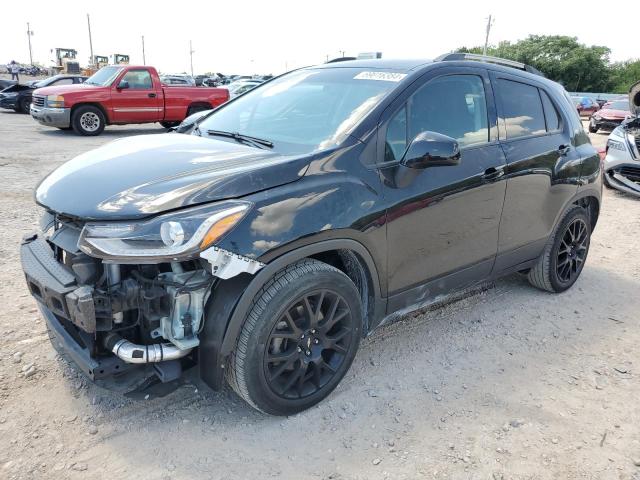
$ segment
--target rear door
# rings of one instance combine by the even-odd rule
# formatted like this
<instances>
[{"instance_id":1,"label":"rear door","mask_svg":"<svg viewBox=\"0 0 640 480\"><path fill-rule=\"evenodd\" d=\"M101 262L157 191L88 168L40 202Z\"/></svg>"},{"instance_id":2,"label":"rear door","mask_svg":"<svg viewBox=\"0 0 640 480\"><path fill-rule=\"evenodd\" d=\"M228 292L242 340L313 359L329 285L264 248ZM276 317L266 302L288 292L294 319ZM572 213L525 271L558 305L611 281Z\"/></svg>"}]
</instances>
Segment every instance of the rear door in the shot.
<instances>
[{"instance_id":1,"label":"rear door","mask_svg":"<svg viewBox=\"0 0 640 480\"><path fill-rule=\"evenodd\" d=\"M498 107L500 142L506 155L507 165L505 172L507 181L504 209L501 221L496 271L500 270L537 257L551 232L559 213L576 192L580 174L580 156L574 144L571 124L568 119L565 105L556 98L557 94L542 82L538 82L530 78L493 71L491 76Z\"/></svg>"},{"instance_id":2,"label":"rear door","mask_svg":"<svg viewBox=\"0 0 640 480\"><path fill-rule=\"evenodd\" d=\"M154 84L153 78L148 69L129 69L115 82L112 91L112 123L136 123L153 122L161 120L163 116L163 108L162 93L159 85ZM129 88L121 88L127 86Z\"/></svg>"}]
</instances>

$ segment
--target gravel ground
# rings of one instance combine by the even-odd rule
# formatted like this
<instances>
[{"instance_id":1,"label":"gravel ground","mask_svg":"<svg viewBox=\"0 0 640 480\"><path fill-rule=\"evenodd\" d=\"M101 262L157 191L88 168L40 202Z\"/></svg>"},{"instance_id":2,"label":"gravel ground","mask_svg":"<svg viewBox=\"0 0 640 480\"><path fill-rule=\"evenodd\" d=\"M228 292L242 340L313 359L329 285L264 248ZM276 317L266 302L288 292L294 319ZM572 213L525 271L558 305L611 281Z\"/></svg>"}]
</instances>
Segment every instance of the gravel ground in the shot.
<instances>
[{"instance_id":1,"label":"gravel ground","mask_svg":"<svg viewBox=\"0 0 640 480\"><path fill-rule=\"evenodd\" d=\"M49 478L248 479L276 477L303 479L405 479L428 478L477 479L640 479L640 335L638 315L640 276L640 200L607 190L584 273L572 289L558 296L533 289L517 275L500 280L489 289L439 309L415 315L379 330L363 342L352 369L329 399L309 411L289 418L268 417L252 411L228 389L218 394L196 385L186 386L164 398L135 402L102 390L84 380L53 352L33 299L28 295L20 267L18 249L21 236L37 226L37 212L32 200L33 187L49 171L75 155L124 135L161 133L159 126L109 127L99 138L84 138L38 125L27 116L1 111L0 202L0 294L5 311L0 317L0 478L15 479ZM594 135L594 144L602 147L607 135Z\"/></svg>"}]
</instances>

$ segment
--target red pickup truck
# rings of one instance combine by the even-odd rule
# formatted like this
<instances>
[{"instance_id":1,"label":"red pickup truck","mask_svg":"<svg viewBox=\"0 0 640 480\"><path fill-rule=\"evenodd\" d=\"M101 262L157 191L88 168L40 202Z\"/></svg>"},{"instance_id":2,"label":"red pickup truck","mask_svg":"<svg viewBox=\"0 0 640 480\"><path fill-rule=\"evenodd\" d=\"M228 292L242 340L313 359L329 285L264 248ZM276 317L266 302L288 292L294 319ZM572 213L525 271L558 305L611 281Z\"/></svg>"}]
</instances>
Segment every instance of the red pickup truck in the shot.
<instances>
[{"instance_id":1,"label":"red pickup truck","mask_svg":"<svg viewBox=\"0 0 640 480\"><path fill-rule=\"evenodd\" d=\"M133 124L158 122L167 128L178 124L188 116L199 111L214 108L227 101L229 97L228 90L216 88L171 86L163 85L155 68L146 66L108 66L101 69L82 84L41 88L34 91L30 111L32 117L44 125L65 129L72 129L78 134L90 136L99 135L107 124Z\"/></svg>"}]
</instances>

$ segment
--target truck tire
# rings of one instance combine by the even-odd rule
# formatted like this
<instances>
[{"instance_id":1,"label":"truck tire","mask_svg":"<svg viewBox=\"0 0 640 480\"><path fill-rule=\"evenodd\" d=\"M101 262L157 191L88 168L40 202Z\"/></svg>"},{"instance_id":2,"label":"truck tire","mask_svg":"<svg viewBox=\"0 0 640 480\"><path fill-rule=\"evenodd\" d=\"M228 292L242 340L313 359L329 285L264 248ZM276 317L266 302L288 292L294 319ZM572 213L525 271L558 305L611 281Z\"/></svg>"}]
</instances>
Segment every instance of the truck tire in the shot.
<instances>
[{"instance_id":1,"label":"truck tire","mask_svg":"<svg viewBox=\"0 0 640 480\"><path fill-rule=\"evenodd\" d=\"M587 212L583 207L575 206L568 210L549 239L542 254L535 265L529 270L528 281L537 288L551 292L558 293L566 290L572 286L580 275L585 263L590 245L591 225Z\"/></svg>"},{"instance_id":2,"label":"truck tire","mask_svg":"<svg viewBox=\"0 0 640 480\"><path fill-rule=\"evenodd\" d=\"M290 415L313 406L331 393L349 369L357 350L362 332L362 309L359 293L352 281L340 270L317 260L305 259L280 270L256 295L241 331L227 371L227 380L238 395L259 411L275 415Z\"/></svg>"},{"instance_id":3,"label":"truck tire","mask_svg":"<svg viewBox=\"0 0 640 480\"><path fill-rule=\"evenodd\" d=\"M174 121L164 121L160 122L161 126L167 129L169 129L177 126L181 123L180 122Z\"/></svg>"},{"instance_id":4,"label":"truck tire","mask_svg":"<svg viewBox=\"0 0 640 480\"><path fill-rule=\"evenodd\" d=\"M77 134L85 136L97 136L105 129L105 119L104 115L100 109L91 105L79 106L72 114L71 123L72 128Z\"/></svg>"}]
</instances>

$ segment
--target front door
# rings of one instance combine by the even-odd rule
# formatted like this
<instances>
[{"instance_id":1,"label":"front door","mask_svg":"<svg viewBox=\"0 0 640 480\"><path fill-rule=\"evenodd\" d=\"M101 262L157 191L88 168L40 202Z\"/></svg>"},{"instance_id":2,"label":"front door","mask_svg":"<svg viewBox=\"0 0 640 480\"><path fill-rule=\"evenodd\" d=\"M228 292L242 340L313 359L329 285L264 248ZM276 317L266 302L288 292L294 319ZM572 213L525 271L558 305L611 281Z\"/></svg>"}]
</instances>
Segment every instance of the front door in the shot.
<instances>
[{"instance_id":1,"label":"front door","mask_svg":"<svg viewBox=\"0 0 640 480\"><path fill-rule=\"evenodd\" d=\"M479 280L489 275L496 256L499 226L505 193L505 183L502 179L505 158L497 137L497 121L490 81L484 69L461 67L445 67L433 72L399 103L394 104L379 133L384 140L381 170L384 180L384 194L389 206L387 212L389 312L428 300L451 289ZM461 160L458 165L426 168L412 172L399 163L411 140L422 131L433 131L457 139L461 148Z\"/></svg>"},{"instance_id":2,"label":"front door","mask_svg":"<svg viewBox=\"0 0 640 480\"><path fill-rule=\"evenodd\" d=\"M137 123L152 122L162 120L163 115L162 92L160 84L155 86L148 69L130 69L114 84L112 91L112 123Z\"/></svg>"}]
</instances>

